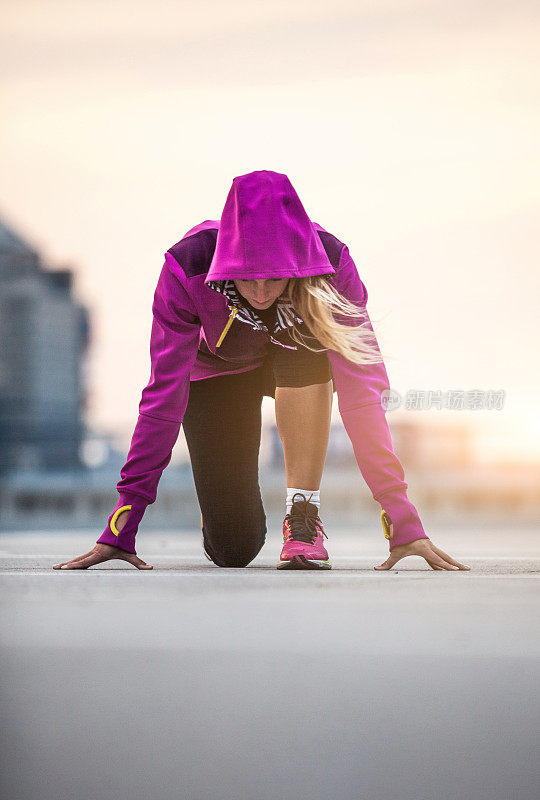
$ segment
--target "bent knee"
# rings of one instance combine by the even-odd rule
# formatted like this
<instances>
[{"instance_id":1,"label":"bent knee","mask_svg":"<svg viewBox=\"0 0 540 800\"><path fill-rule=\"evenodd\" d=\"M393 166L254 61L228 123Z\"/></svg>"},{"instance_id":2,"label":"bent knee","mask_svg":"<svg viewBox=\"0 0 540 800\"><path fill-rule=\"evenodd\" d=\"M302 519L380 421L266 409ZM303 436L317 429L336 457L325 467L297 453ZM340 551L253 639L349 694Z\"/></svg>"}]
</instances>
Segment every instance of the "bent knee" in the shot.
<instances>
[{"instance_id":1,"label":"bent knee","mask_svg":"<svg viewBox=\"0 0 540 800\"><path fill-rule=\"evenodd\" d=\"M215 564L220 567L231 568L242 568L248 566L258 555L264 544L264 539L250 546L245 546L240 549L235 549L219 550L208 553Z\"/></svg>"},{"instance_id":2,"label":"bent knee","mask_svg":"<svg viewBox=\"0 0 540 800\"><path fill-rule=\"evenodd\" d=\"M245 557L241 556L237 557L233 556L230 556L225 558L221 557L217 560L212 559L217 566L225 568L242 568L248 566L252 561L254 557Z\"/></svg>"}]
</instances>

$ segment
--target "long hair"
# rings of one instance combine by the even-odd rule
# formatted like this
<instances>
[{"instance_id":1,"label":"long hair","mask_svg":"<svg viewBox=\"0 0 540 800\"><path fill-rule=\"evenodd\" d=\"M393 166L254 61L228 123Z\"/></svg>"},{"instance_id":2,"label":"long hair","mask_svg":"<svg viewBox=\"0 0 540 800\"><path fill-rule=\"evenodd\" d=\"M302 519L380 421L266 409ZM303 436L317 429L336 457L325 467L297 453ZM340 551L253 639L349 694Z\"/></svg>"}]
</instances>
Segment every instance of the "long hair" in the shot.
<instances>
[{"instance_id":1,"label":"long hair","mask_svg":"<svg viewBox=\"0 0 540 800\"><path fill-rule=\"evenodd\" d=\"M365 307L356 306L338 292L324 276L310 276L303 278L290 278L284 293L291 302L293 308L303 320L311 333L324 348L311 347L308 340L300 330L290 311L289 319L292 323L289 329L291 338L313 352L321 352L325 349L330 349L339 353L352 362L359 364L368 364L381 363L383 359Z\"/></svg>"}]
</instances>

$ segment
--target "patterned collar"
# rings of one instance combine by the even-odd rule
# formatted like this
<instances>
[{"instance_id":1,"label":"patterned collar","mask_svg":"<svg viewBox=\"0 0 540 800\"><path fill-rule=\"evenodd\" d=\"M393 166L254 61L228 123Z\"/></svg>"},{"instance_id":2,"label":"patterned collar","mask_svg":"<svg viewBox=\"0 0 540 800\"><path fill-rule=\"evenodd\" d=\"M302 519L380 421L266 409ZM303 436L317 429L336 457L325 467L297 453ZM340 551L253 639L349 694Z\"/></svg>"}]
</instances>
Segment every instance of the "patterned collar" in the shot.
<instances>
[{"instance_id":1,"label":"patterned collar","mask_svg":"<svg viewBox=\"0 0 540 800\"><path fill-rule=\"evenodd\" d=\"M236 319L246 323L258 330L267 330L266 326L260 317L254 311L243 304L243 299L235 286L234 279L210 281L206 284L212 289L224 295L229 303L240 308L236 315ZM286 297L279 297L276 309L276 319L274 330L268 332L272 335L277 334L292 326L294 322L302 323L303 321L294 310L291 301Z\"/></svg>"}]
</instances>

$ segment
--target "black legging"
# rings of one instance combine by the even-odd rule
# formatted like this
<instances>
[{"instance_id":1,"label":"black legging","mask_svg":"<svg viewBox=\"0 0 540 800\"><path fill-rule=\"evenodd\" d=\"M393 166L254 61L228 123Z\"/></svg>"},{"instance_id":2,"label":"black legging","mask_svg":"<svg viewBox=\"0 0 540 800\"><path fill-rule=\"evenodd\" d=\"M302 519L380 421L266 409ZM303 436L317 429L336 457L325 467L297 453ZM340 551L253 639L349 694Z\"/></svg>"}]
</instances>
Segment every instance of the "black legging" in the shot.
<instances>
[{"instance_id":1,"label":"black legging","mask_svg":"<svg viewBox=\"0 0 540 800\"><path fill-rule=\"evenodd\" d=\"M259 483L258 464L261 434L261 408L263 396L275 397L275 386L303 386L328 382L332 375L327 353L313 353L300 345L297 351L284 349L278 345L271 345L266 359L261 367L246 372L215 377L191 382L189 399L183 423L197 495L203 519L203 533L205 549L216 565L224 567L245 567L256 557L264 543L267 530ZM287 334L280 334L280 341L292 343ZM320 347L316 340L309 340L313 346Z\"/></svg>"}]
</instances>

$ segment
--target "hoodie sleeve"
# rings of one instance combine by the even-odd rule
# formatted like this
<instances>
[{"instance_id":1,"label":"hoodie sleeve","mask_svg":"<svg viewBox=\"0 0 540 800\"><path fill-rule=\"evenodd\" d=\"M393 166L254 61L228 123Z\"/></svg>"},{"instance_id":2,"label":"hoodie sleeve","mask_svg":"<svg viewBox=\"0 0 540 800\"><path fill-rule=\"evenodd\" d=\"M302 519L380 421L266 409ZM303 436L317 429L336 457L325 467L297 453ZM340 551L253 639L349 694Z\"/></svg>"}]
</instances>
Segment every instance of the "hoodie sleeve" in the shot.
<instances>
[{"instance_id":1,"label":"hoodie sleeve","mask_svg":"<svg viewBox=\"0 0 540 800\"><path fill-rule=\"evenodd\" d=\"M388 377L384 362L366 365L355 364L335 351L328 350L342 421L353 446L355 457L361 472L375 499L381 506L381 521L391 549L395 546L405 544L420 538L429 538L425 532L416 509L407 496L408 485L404 479L404 470L395 453L385 411L381 403L381 392L390 388ZM332 279L333 286L350 301L364 309L365 315L354 320L348 319L347 324L359 324L367 318L367 327L374 331L366 308L368 294L346 245L342 250L338 269ZM378 349L377 339L373 332L374 342Z\"/></svg>"},{"instance_id":2,"label":"hoodie sleeve","mask_svg":"<svg viewBox=\"0 0 540 800\"><path fill-rule=\"evenodd\" d=\"M98 542L113 545L135 554L135 536L147 505L155 502L158 484L162 473L169 463L188 402L190 372L198 351L200 324L196 311L186 289L177 275L173 273L165 259L157 284L152 307L153 317L150 341L151 374L149 382L142 392L137 420L126 461L120 472L122 478L117 484L119 499ZM119 533L116 528L116 520L126 508L130 511L127 521Z\"/></svg>"}]
</instances>

